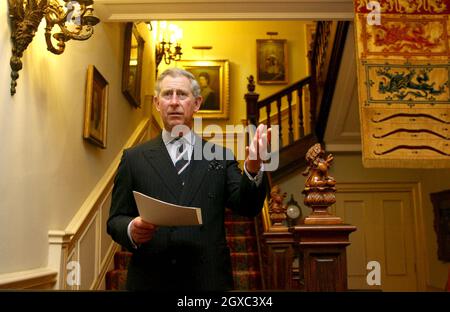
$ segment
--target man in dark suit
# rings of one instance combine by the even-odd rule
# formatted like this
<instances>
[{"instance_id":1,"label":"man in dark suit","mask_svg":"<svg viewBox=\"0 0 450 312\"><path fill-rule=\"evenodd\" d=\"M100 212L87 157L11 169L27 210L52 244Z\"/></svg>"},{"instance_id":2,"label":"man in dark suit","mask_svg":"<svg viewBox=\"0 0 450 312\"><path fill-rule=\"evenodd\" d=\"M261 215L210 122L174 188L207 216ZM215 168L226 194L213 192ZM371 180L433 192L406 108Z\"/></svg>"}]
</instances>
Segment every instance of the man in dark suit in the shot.
<instances>
[{"instance_id":1,"label":"man in dark suit","mask_svg":"<svg viewBox=\"0 0 450 312\"><path fill-rule=\"evenodd\" d=\"M225 237L224 218L225 206L245 216L255 216L260 212L265 196L266 178L261 169L262 163L257 151L263 148L270 138L270 129L265 134L262 127L258 127L255 136L250 145L250 154L258 156L246 160L243 175L230 151L217 145L209 145L213 151L215 156L211 159L204 151L205 142L191 130L193 125L193 115L200 107L202 101L199 85L192 74L177 68L166 70L157 80L154 102L162 117L164 128L160 136L139 146L124 151L115 181L109 218L107 224L107 230L114 240L134 253L128 268L127 289L132 290L207 290L220 291L233 289L230 253ZM199 226L184 226L172 227L153 225L149 219L145 221L139 216L132 191L137 191L170 203L201 208L203 224Z\"/></svg>"}]
</instances>

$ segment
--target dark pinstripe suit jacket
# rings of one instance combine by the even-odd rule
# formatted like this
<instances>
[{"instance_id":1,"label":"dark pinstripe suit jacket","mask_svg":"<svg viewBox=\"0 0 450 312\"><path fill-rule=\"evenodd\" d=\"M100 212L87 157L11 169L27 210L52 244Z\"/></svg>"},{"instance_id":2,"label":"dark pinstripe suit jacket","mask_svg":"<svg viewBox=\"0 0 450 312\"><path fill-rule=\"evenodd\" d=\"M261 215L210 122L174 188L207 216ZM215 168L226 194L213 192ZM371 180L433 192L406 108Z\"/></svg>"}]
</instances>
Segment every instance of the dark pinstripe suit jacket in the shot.
<instances>
[{"instance_id":1,"label":"dark pinstripe suit jacket","mask_svg":"<svg viewBox=\"0 0 450 312\"><path fill-rule=\"evenodd\" d=\"M107 230L114 240L131 251L133 255L128 270L127 288L131 290L228 290L232 288L232 277L230 252L225 239L224 216L225 207L229 207L240 215L255 216L260 212L265 197L267 184L265 175L259 188L240 171L235 160L225 160L230 158L215 159L209 161L205 159L191 161L185 187L176 171L160 135L152 140L139 146L124 151L115 181ZM159 227L151 241L134 250L127 235L127 227L130 221L139 214L132 194L133 190L176 204L199 207L202 209L203 226ZM232 156L229 150L216 145L216 154ZM207 143L196 136L196 149Z\"/></svg>"}]
</instances>

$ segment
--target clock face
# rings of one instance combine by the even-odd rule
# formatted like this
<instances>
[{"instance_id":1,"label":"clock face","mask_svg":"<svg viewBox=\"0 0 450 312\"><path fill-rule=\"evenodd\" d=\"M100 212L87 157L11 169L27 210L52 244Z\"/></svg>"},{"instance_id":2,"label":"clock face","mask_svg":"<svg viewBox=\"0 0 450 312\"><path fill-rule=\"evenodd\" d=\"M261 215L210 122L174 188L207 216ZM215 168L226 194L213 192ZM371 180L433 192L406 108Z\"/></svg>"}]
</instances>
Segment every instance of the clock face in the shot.
<instances>
[{"instance_id":1,"label":"clock face","mask_svg":"<svg viewBox=\"0 0 450 312\"><path fill-rule=\"evenodd\" d=\"M295 219L299 217L300 215L300 211L299 207L298 207L294 205L289 205L291 206L288 206L286 213L291 219Z\"/></svg>"}]
</instances>

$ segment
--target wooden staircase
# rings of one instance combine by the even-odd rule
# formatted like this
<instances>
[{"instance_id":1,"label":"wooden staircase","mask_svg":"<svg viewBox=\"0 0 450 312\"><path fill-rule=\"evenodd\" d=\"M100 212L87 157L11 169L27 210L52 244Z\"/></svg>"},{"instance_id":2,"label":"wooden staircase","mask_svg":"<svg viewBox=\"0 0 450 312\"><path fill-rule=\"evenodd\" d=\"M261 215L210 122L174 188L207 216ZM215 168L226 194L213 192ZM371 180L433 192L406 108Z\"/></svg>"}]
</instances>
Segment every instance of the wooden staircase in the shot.
<instances>
[{"instance_id":1,"label":"wooden staircase","mask_svg":"<svg viewBox=\"0 0 450 312\"><path fill-rule=\"evenodd\" d=\"M105 278L105 290L118 290L122 291L126 290L127 270L128 265L130 261L132 253L122 249L114 254L114 266L113 270L107 272Z\"/></svg>"},{"instance_id":2,"label":"wooden staircase","mask_svg":"<svg viewBox=\"0 0 450 312\"><path fill-rule=\"evenodd\" d=\"M283 177L300 169L306 167L305 153L316 143L323 143L328 118L348 30L349 22L339 22L323 21L316 24L314 42L309 53L310 69L310 75L264 99L259 101L259 94L255 92L256 88L253 76L248 77L248 92L245 96L247 112L247 124L255 126L262 123L270 127L276 124L279 128L279 139L280 145L278 170L268 173L270 188ZM307 258L297 252L298 236L294 238L293 234L286 225L273 227L270 219L269 208L267 200L261 216L259 232L263 233L258 238L262 256L263 278L265 289L274 290L285 290L338 289L332 281L326 278L326 272L314 272L320 281L316 283L316 276L310 274L305 280L305 267L315 261L308 254ZM323 237L318 239L318 244L326 243Z\"/></svg>"},{"instance_id":3,"label":"wooden staircase","mask_svg":"<svg viewBox=\"0 0 450 312\"><path fill-rule=\"evenodd\" d=\"M234 286L234 290L258 290L262 288L262 277L260 267L260 262L254 218L244 217L233 214L231 210L227 209L225 216L226 239L231 252L231 256L233 272Z\"/></svg>"},{"instance_id":4,"label":"wooden staircase","mask_svg":"<svg viewBox=\"0 0 450 312\"><path fill-rule=\"evenodd\" d=\"M279 166L277 170L271 173L272 181L273 182L277 181L288 174L296 171L301 168L304 168L306 164L305 156L308 149L313 145L318 142L317 137L312 134L309 134L280 149L280 155Z\"/></svg>"}]
</instances>

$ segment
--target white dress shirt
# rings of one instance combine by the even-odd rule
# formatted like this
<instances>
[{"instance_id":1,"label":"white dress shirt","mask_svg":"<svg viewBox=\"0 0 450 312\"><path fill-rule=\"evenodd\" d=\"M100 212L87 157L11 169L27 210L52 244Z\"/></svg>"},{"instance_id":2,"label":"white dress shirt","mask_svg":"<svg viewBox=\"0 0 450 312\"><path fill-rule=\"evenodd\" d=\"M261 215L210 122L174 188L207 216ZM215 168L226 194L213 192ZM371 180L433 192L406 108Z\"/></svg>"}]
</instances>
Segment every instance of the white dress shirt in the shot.
<instances>
[{"instance_id":1,"label":"white dress shirt","mask_svg":"<svg viewBox=\"0 0 450 312\"><path fill-rule=\"evenodd\" d=\"M191 159L194 146L196 137L191 131L190 131L174 142L172 141L178 138L178 136L174 136L169 132L163 128L162 135L162 139L166 147L174 166L176 161L177 151L181 144L184 143L186 148L188 148L187 154L188 158L187 159L189 164Z\"/></svg>"}]
</instances>

